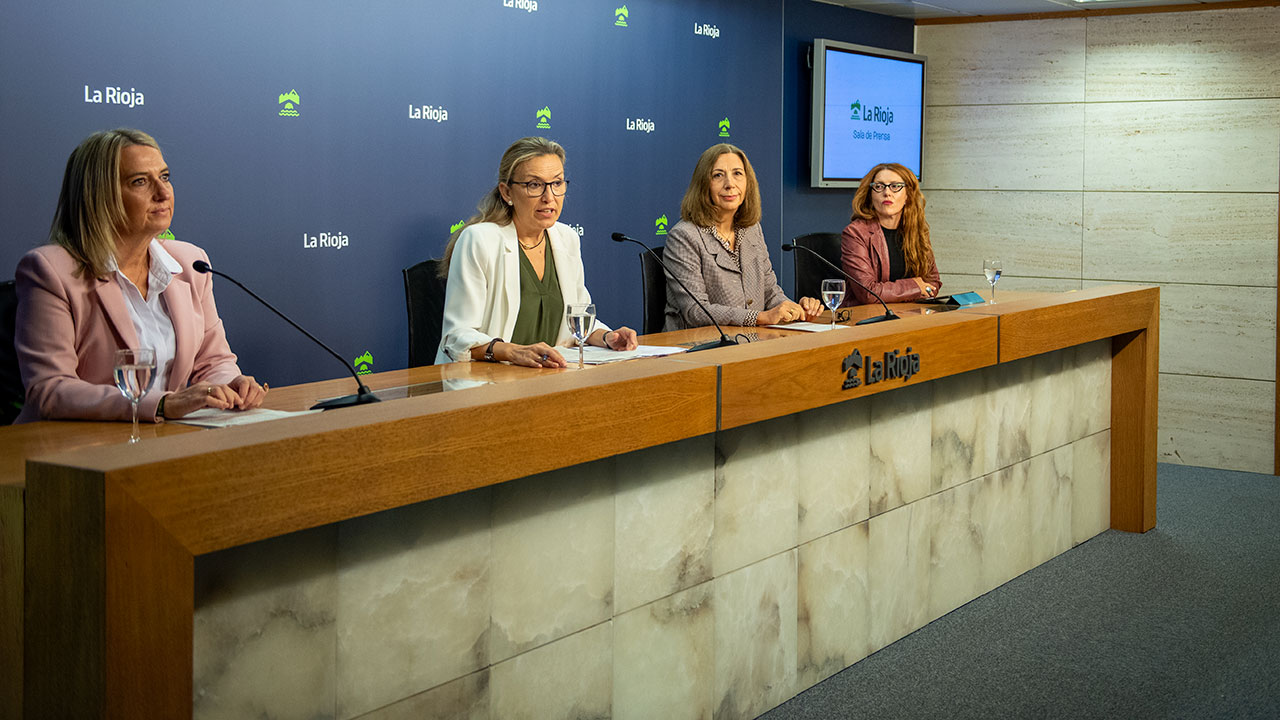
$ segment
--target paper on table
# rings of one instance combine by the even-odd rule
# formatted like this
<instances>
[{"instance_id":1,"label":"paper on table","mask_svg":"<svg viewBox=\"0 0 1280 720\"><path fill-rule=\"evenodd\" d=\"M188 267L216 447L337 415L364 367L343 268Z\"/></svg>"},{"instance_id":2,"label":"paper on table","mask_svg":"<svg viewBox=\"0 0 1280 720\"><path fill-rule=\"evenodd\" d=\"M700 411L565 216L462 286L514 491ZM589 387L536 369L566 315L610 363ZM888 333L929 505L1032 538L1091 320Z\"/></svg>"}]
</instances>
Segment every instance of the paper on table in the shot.
<instances>
[{"instance_id":1,"label":"paper on table","mask_svg":"<svg viewBox=\"0 0 1280 720\"><path fill-rule=\"evenodd\" d=\"M210 428L239 426L288 417L310 414L323 411L313 410L292 412L257 408L241 411L224 410L213 408L202 408L179 419L171 421L191 425Z\"/></svg>"},{"instance_id":2,"label":"paper on table","mask_svg":"<svg viewBox=\"0 0 1280 720\"><path fill-rule=\"evenodd\" d=\"M640 345L636 349L628 351L617 351L595 346L585 346L584 363L595 365L622 361L636 358L651 357L658 357L685 352L687 348L675 346L654 346ZM577 364L578 352L576 347L557 347L565 359L571 366Z\"/></svg>"},{"instance_id":3,"label":"paper on table","mask_svg":"<svg viewBox=\"0 0 1280 720\"><path fill-rule=\"evenodd\" d=\"M838 324L833 327L830 323L795 322L787 324L777 324L767 325L766 327L788 330L792 330L806 332L823 332L844 327Z\"/></svg>"}]
</instances>

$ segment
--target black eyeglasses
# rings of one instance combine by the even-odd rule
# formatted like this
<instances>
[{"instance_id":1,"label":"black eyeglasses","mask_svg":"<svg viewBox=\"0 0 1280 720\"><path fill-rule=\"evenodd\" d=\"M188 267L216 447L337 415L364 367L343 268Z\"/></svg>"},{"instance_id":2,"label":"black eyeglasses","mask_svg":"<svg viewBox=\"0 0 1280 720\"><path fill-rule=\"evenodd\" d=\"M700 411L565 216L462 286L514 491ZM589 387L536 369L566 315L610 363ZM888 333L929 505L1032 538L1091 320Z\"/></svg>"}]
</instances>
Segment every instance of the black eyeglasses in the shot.
<instances>
[{"instance_id":1,"label":"black eyeglasses","mask_svg":"<svg viewBox=\"0 0 1280 720\"><path fill-rule=\"evenodd\" d=\"M509 181L508 185L520 185L524 186L526 192L529 197L539 197L543 195L546 188L550 187L554 196L564 196L567 191L568 180L555 180L550 182L546 182L538 180L520 182L516 181Z\"/></svg>"},{"instance_id":2,"label":"black eyeglasses","mask_svg":"<svg viewBox=\"0 0 1280 720\"><path fill-rule=\"evenodd\" d=\"M902 191L905 187L906 184L902 182L896 182L887 184L879 182L873 182L870 186L871 189L876 192L882 192L887 188L896 193Z\"/></svg>"}]
</instances>

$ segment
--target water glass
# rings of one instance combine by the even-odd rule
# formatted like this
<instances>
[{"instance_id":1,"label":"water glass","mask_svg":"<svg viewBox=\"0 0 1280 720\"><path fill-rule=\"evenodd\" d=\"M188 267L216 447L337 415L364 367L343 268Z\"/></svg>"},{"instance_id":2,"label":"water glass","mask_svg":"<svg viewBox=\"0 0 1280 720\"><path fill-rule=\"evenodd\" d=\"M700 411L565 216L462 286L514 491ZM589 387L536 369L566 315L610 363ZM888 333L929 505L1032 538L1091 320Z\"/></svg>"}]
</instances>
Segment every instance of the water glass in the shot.
<instances>
[{"instance_id":1,"label":"water glass","mask_svg":"<svg viewBox=\"0 0 1280 720\"><path fill-rule=\"evenodd\" d=\"M995 303L995 287L1002 274L1002 264L1001 260L993 258L983 260L983 268L984 274L992 289L991 302Z\"/></svg>"},{"instance_id":2,"label":"water glass","mask_svg":"<svg viewBox=\"0 0 1280 720\"><path fill-rule=\"evenodd\" d=\"M129 443L137 443L140 439L137 415L138 405L140 401L152 387L155 377L156 361L154 348L118 349L115 354L114 367L114 375L116 386L125 398L130 401L132 410L132 430Z\"/></svg>"},{"instance_id":3,"label":"water glass","mask_svg":"<svg viewBox=\"0 0 1280 720\"><path fill-rule=\"evenodd\" d=\"M846 287L844 279L823 279L821 287L821 295L823 303L828 307L831 312L831 327L834 329L836 325L836 311L840 306L845 296Z\"/></svg>"},{"instance_id":4,"label":"water glass","mask_svg":"<svg viewBox=\"0 0 1280 720\"><path fill-rule=\"evenodd\" d=\"M594 327L596 314L596 308L594 304L568 304L566 312L568 327L579 348L579 369L584 369L584 346Z\"/></svg>"}]
</instances>

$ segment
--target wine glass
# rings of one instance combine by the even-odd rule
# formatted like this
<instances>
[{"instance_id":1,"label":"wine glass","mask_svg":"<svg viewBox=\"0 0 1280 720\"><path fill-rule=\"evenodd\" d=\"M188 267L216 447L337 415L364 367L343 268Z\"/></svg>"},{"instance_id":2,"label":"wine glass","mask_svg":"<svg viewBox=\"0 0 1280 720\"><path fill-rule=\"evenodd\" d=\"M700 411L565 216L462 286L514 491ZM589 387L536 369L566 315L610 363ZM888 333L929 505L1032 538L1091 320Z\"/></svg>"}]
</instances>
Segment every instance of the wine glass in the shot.
<instances>
[{"instance_id":1,"label":"wine glass","mask_svg":"<svg viewBox=\"0 0 1280 720\"><path fill-rule=\"evenodd\" d=\"M567 304L567 319L569 330L576 341L579 349L579 370L584 368L583 356L586 339L590 336L595 323L596 309L595 304Z\"/></svg>"},{"instance_id":2,"label":"wine glass","mask_svg":"<svg viewBox=\"0 0 1280 720\"><path fill-rule=\"evenodd\" d=\"M991 302L995 303L995 287L1002 274L1002 264L1001 260L993 258L983 260L983 268L984 274L992 289Z\"/></svg>"},{"instance_id":3,"label":"wine glass","mask_svg":"<svg viewBox=\"0 0 1280 720\"><path fill-rule=\"evenodd\" d=\"M831 312L831 327L834 329L836 325L836 311L844 299L845 293L845 281L842 279L823 279L821 287L821 296L824 304L828 307Z\"/></svg>"},{"instance_id":4,"label":"wine glass","mask_svg":"<svg viewBox=\"0 0 1280 720\"><path fill-rule=\"evenodd\" d=\"M140 439L137 414L139 402L151 388L154 381L156 365L155 350L151 348L119 349L115 352L114 375L116 385L125 398L130 401L132 410L132 430L129 443L137 443Z\"/></svg>"}]
</instances>

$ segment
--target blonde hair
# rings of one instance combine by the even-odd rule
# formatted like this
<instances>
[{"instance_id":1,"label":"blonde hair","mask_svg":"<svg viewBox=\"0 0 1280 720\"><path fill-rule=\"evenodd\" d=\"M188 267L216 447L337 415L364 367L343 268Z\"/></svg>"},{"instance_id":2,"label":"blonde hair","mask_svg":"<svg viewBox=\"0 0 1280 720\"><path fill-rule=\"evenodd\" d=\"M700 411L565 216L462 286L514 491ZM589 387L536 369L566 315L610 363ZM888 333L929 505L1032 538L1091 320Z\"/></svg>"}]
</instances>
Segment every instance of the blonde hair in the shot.
<instances>
[{"instance_id":1,"label":"blonde hair","mask_svg":"<svg viewBox=\"0 0 1280 720\"><path fill-rule=\"evenodd\" d=\"M718 209L711 199L711 174L718 159L725 154L734 153L743 163L747 184L742 201L733 218L735 228L749 227L758 223L761 217L761 203L757 179L751 164L743 151L732 144L722 143L712 146L702 153L694 169L689 186L681 203L681 218L700 227L716 225Z\"/></svg>"},{"instance_id":2,"label":"blonde hair","mask_svg":"<svg viewBox=\"0 0 1280 720\"><path fill-rule=\"evenodd\" d=\"M904 191L906 203L903 209L898 229L904 255L907 277L926 277L931 269L933 257L929 226L925 218L925 199L919 188L919 181L909 168L897 163L882 163L872 168L863 178L853 197L851 220L861 219L878 221L872 202L870 186L880 171L889 170L903 178L905 185Z\"/></svg>"},{"instance_id":3,"label":"blonde hair","mask_svg":"<svg viewBox=\"0 0 1280 720\"><path fill-rule=\"evenodd\" d=\"M150 135L136 129L118 128L94 133L81 142L68 159L58 201L49 234L49 242L63 247L78 263L77 276L103 277L116 251L117 230L127 222L120 186L120 157L124 146L143 145L159 150L159 146Z\"/></svg>"},{"instance_id":4,"label":"blonde hair","mask_svg":"<svg viewBox=\"0 0 1280 720\"><path fill-rule=\"evenodd\" d=\"M564 163L567 157L562 146L554 141L541 137L525 137L512 143L503 154L499 166L497 183L482 199L477 207L477 213L467 220L462 227L452 234L444 252L443 258L439 265L439 276L447 277L452 254L457 240L464 229L473 224L489 222L504 226L511 223L513 219L513 207L505 202L501 194L500 187L510 182L521 165L530 160L546 155L556 155Z\"/></svg>"}]
</instances>

